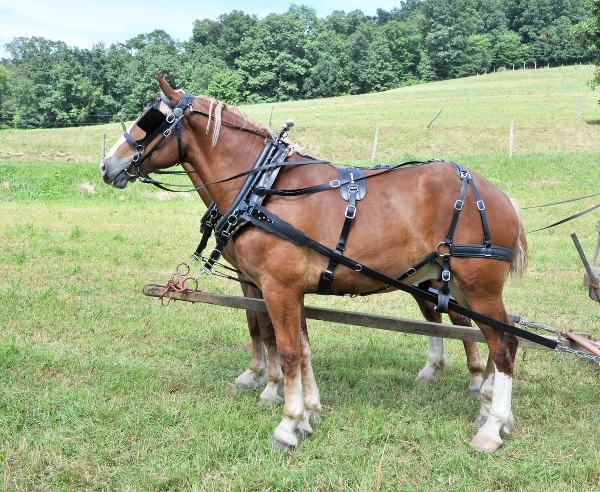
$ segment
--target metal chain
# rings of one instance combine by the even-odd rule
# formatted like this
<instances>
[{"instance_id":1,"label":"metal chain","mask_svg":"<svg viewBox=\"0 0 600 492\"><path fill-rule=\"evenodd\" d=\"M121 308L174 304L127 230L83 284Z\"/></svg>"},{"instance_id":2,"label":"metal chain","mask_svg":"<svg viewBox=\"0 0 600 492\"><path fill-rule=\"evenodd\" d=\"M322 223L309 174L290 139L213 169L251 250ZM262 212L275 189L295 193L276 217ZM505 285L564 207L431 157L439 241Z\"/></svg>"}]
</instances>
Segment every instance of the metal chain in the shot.
<instances>
[{"instance_id":1,"label":"metal chain","mask_svg":"<svg viewBox=\"0 0 600 492\"><path fill-rule=\"evenodd\" d=\"M563 352L569 353L581 358L590 360L596 363L600 366L600 357L580 350L575 349L562 345L561 340L563 334L560 330L537 323L528 321L521 317L518 317L515 321L522 326L542 331L547 331L553 333L557 336L558 346L554 349L557 354L557 360L560 371L562 368L562 360L561 356Z\"/></svg>"},{"instance_id":2,"label":"metal chain","mask_svg":"<svg viewBox=\"0 0 600 492\"><path fill-rule=\"evenodd\" d=\"M578 357L587 359L597 363L600 368L600 357L592 354L589 354L585 352L567 347L559 343L555 350L557 352L559 359L560 364L560 356L562 352L570 353Z\"/></svg>"}]
</instances>

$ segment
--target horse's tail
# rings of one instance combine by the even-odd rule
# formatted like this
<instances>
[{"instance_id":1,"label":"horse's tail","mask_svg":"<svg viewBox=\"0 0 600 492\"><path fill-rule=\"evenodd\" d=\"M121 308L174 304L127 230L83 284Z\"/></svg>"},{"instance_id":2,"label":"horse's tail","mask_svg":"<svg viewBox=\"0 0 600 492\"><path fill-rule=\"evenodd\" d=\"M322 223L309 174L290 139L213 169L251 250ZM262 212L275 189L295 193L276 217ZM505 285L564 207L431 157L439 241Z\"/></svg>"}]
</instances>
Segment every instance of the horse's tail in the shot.
<instances>
[{"instance_id":1,"label":"horse's tail","mask_svg":"<svg viewBox=\"0 0 600 492\"><path fill-rule=\"evenodd\" d=\"M528 259L528 248L518 203L514 199L510 199L518 218L519 227L519 231L513 259L510 265L509 274L514 277L518 278L522 276L526 268Z\"/></svg>"}]
</instances>

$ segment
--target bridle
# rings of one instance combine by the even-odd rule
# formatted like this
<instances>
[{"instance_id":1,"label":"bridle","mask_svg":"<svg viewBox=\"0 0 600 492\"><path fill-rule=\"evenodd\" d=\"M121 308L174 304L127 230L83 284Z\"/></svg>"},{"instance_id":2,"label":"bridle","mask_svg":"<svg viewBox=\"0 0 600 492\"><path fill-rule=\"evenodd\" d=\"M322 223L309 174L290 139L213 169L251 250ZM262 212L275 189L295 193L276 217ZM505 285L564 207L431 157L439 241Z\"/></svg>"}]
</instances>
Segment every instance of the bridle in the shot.
<instances>
[{"instance_id":1,"label":"bridle","mask_svg":"<svg viewBox=\"0 0 600 492\"><path fill-rule=\"evenodd\" d=\"M173 104L168 98L161 94L154 103L139 119L136 123L139 128L146 132L145 138L136 141L126 130L123 134L126 141L136 150L130 162L122 171L132 178L136 178L141 182L153 185L170 192L190 192L205 188L208 183L183 190L172 189L167 187L180 187L184 185L161 183L140 171L141 165L175 129L178 141L178 163L184 163L183 149L181 137L181 121L185 115L186 108L189 114L197 113L207 117L210 121L212 117L210 113L193 108L192 102L196 97L185 91L178 104ZM273 140L273 136L250 127L240 126L223 120L220 124L237 130L255 134L267 140ZM187 174L194 171L163 171L157 170L155 174ZM159 108L162 102L173 112L166 116ZM151 142L162 132L161 136L147 153L143 154Z\"/></svg>"},{"instance_id":2,"label":"bridle","mask_svg":"<svg viewBox=\"0 0 600 492\"><path fill-rule=\"evenodd\" d=\"M181 138L181 121L185 115L185 109L192 111L192 103L194 96L188 93L184 93L177 105L173 104L170 100L163 95L160 95L155 102L139 119L136 124L142 130L146 133L144 139L136 140L126 130L123 135L126 141L135 149L135 153L132 158L130 163L124 169L125 173L131 177L137 178L143 181L151 179L140 171L141 165L175 129L178 141L178 162L183 162L183 150ZM162 102L173 112L166 115L158 108ZM146 154L144 152L148 146L159 134L163 134Z\"/></svg>"}]
</instances>

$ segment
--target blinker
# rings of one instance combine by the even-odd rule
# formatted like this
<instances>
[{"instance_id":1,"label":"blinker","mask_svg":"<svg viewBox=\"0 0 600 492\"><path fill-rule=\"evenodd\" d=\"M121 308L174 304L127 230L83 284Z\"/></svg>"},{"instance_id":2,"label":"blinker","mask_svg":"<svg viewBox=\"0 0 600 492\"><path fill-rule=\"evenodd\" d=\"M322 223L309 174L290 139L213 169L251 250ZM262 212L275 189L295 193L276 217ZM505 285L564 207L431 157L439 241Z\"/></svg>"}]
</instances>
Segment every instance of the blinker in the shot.
<instances>
[{"instance_id":1,"label":"blinker","mask_svg":"<svg viewBox=\"0 0 600 492\"><path fill-rule=\"evenodd\" d=\"M139 120L136 125L147 134L146 135L150 134L157 128L166 120L166 116L159 110L153 107L151 107Z\"/></svg>"}]
</instances>

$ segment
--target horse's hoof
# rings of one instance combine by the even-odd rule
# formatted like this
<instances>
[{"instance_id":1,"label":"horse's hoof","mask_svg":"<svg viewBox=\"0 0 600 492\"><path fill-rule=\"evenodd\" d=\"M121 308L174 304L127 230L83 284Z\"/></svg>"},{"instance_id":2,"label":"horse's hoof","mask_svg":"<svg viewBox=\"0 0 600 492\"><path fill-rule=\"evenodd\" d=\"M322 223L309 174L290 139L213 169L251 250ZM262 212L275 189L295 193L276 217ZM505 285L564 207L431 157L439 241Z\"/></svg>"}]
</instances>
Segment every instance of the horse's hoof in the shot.
<instances>
[{"instance_id":1,"label":"horse's hoof","mask_svg":"<svg viewBox=\"0 0 600 492\"><path fill-rule=\"evenodd\" d=\"M260 403L268 407L274 408L278 406L284 402L284 398L278 395L277 392L272 391L268 391L264 390L259 399Z\"/></svg>"},{"instance_id":2,"label":"horse's hoof","mask_svg":"<svg viewBox=\"0 0 600 492\"><path fill-rule=\"evenodd\" d=\"M480 396L480 389L478 388L469 388L468 391L468 396L472 398L475 398Z\"/></svg>"},{"instance_id":3,"label":"horse's hoof","mask_svg":"<svg viewBox=\"0 0 600 492\"><path fill-rule=\"evenodd\" d=\"M502 442L498 442L493 440L486 436L482 435L478 432L471 441L470 444L476 451L481 452L495 452L502 446Z\"/></svg>"},{"instance_id":4,"label":"horse's hoof","mask_svg":"<svg viewBox=\"0 0 600 492\"><path fill-rule=\"evenodd\" d=\"M486 416L479 414L472 424L472 427L476 429L480 429L487 421L487 416Z\"/></svg>"},{"instance_id":5,"label":"horse's hoof","mask_svg":"<svg viewBox=\"0 0 600 492\"><path fill-rule=\"evenodd\" d=\"M431 377L421 374L421 372L415 377L415 381L418 381L422 383L426 383L426 384L434 382L436 379L435 377Z\"/></svg>"},{"instance_id":6,"label":"horse's hoof","mask_svg":"<svg viewBox=\"0 0 600 492\"><path fill-rule=\"evenodd\" d=\"M280 452L288 450L292 450L295 449L295 445L292 445L285 442L277 438L273 435L270 439L271 447L272 445L273 450Z\"/></svg>"},{"instance_id":7,"label":"horse's hoof","mask_svg":"<svg viewBox=\"0 0 600 492\"><path fill-rule=\"evenodd\" d=\"M258 387L262 387L267 381L267 377L263 376L256 372L249 369L235 379L234 383L237 388L246 390L247 389L253 389Z\"/></svg>"},{"instance_id":8,"label":"horse's hoof","mask_svg":"<svg viewBox=\"0 0 600 492\"><path fill-rule=\"evenodd\" d=\"M312 427L307 423L309 422L303 422L299 424L299 426L294 430L294 434L299 438L297 439L304 439L312 435L313 431Z\"/></svg>"}]
</instances>

